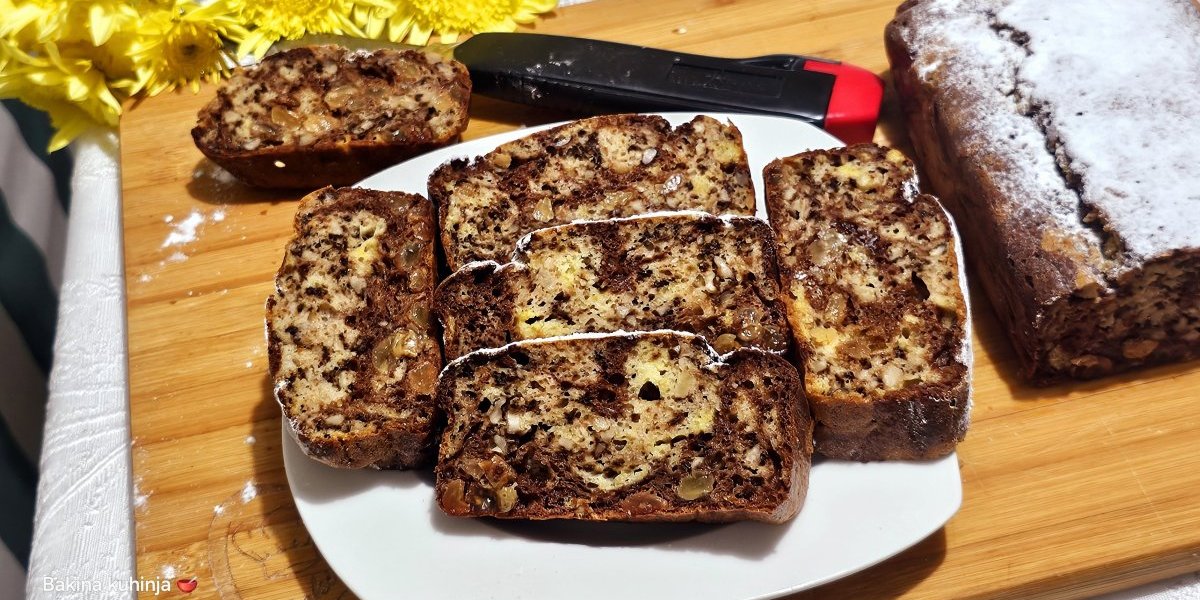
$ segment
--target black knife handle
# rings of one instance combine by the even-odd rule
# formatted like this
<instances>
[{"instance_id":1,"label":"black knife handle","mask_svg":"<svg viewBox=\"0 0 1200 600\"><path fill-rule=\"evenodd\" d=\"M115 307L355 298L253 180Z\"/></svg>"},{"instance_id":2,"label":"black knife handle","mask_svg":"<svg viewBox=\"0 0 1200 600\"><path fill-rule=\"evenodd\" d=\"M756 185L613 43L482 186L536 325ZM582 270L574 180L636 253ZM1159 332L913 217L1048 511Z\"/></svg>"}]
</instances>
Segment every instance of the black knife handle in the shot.
<instances>
[{"instance_id":1,"label":"black knife handle","mask_svg":"<svg viewBox=\"0 0 1200 600\"><path fill-rule=\"evenodd\" d=\"M456 48L453 55L470 69L474 91L484 96L584 113L623 111L684 110L761 113L800 118L830 131L849 142L871 139L882 95L882 83L874 74L849 65L798 55L772 55L739 59L712 57L588 39L536 34L483 33L471 37Z\"/></svg>"}]
</instances>

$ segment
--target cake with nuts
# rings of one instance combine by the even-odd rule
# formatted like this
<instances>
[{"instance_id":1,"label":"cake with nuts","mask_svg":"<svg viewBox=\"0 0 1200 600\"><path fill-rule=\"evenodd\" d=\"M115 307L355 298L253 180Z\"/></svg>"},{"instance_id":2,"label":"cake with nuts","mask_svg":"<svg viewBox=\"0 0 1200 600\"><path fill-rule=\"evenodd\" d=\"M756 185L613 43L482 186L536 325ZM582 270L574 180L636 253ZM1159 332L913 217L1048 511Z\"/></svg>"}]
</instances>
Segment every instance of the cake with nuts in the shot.
<instances>
[{"instance_id":1,"label":"cake with nuts","mask_svg":"<svg viewBox=\"0 0 1200 600\"><path fill-rule=\"evenodd\" d=\"M803 370L806 392L814 411L816 452L830 458L865 460L934 458L950 453L965 434L969 419L971 381L970 323L961 257L953 222L934 197L917 193L915 167L898 151L866 143L839 149L807 152L774 161L763 170L768 214L778 236L783 295Z\"/></svg>"},{"instance_id":2,"label":"cake with nuts","mask_svg":"<svg viewBox=\"0 0 1200 600\"><path fill-rule=\"evenodd\" d=\"M784 309L780 301L774 235L765 221L751 217L719 217L697 212L675 212L599 221L578 222L535 231L522 239L510 263L475 262L456 272L438 287L433 308L443 326L447 358L452 358L482 348L501 346L513 341L575 333L673 329L704 335L722 354L747 345L783 354L791 341Z\"/></svg>"},{"instance_id":3,"label":"cake with nuts","mask_svg":"<svg viewBox=\"0 0 1200 600\"><path fill-rule=\"evenodd\" d=\"M269 56L254 66L236 69L198 116L192 139L204 155L247 184L263 187L311 189L325 185L349 185L405 159L457 140L467 124L471 84L464 65L432 53L410 50L349 51L339 46L324 45L297 48Z\"/></svg>"},{"instance_id":4,"label":"cake with nuts","mask_svg":"<svg viewBox=\"0 0 1200 600\"><path fill-rule=\"evenodd\" d=\"M304 198L295 217L294 231L277 274L275 292L267 299L266 312L269 364L275 394L290 430L308 456L337 467L407 468L422 465L432 458L434 426L434 390L441 363L441 352L429 310L435 279L433 210L430 201L418 195L351 188L323 188Z\"/></svg>"},{"instance_id":5,"label":"cake with nuts","mask_svg":"<svg viewBox=\"0 0 1200 600\"><path fill-rule=\"evenodd\" d=\"M1043 2L1039 0L910 0L902 4L885 35L896 90L925 179L957 217L979 281L1011 341L1024 376L1039 383L1100 376L1141 366L1200 357L1200 192L1194 177L1200 128L1200 9L1189 0Z\"/></svg>"},{"instance_id":6,"label":"cake with nuts","mask_svg":"<svg viewBox=\"0 0 1200 600\"><path fill-rule=\"evenodd\" d=\"M470 162L461 158L442 165L429 177L429 195L439 209L442 242L451 271L477 260L506 261L517 241L529 231L576 220L593 220L636 215L654 211L695 209L715 214L755 214L755 199L741 135L735 126L702 115L673 129L664 118L651 115L609 115L580 120L509 142Z\"/></svg>"},{"instance_id":7,"label":"cake with nuts","mask_svg":"<svg viewBox=\"0 0 1200 600\"><path fill-rule=\"evenodd\" d=\"M449 515L508 518L646 521L725 521L749 519L779 523L794 517L803 502L811 463L812 425L798 373L786 360L761 350L742 348L720 359L702 338L679 332L663 331L631 334L590 334L521 342L466 355L448 364L438 383L438 403L449 415L436 466L437 504Z\"/></svg>"}]
</instances>

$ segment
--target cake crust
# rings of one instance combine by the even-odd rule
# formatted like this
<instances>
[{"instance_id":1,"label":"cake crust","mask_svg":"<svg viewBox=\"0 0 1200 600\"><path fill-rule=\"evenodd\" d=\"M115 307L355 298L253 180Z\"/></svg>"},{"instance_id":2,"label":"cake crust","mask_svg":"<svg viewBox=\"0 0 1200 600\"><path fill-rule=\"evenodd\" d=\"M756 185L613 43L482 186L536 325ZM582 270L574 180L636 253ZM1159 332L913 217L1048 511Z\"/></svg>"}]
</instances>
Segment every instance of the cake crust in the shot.
<instances>
[{"instance_id":1,"label":"cake crust","mask_svg":"<svg viewBox=\"0 0 1200 600\"><path fill-rule=\"evenodd\" d=\"M325 188L308 195L299 205L294 224L295 232L276 277L276 289L266 302L267 348L274 393L291 432L307 455L336 467L413 468L429 462L434 447L434 388L441 365L441 351L429 308L435 274L432 206L427 199L416 195L351 188Z\"/></svg>"},{"instance_id":2,"label":"cake crust","mask_svg":"<svg viewBox=\"0 0 1200 600\"><path fill-rule=\"evenodd\" d=\"M314 188L326 185L349 185L398 162L457 140L466 126L471 85L467 71L462 64L423 51L382 49L372 52L350 52L338 46L299 47L267 57L255 66L236 69L217 91L216 97L200 111L192 136L197 147L213 161L250 186L273 188Z\"/></svg>"},{"instance_id":3,"label":"cake crust","mask_svg":"<svg viewBox=\"0 0 1200 600\"><path fill-rule=\"evenodd\" d=\"M754 349L740 349L720 359L700 337L678 332L663 331L631 334L592 334L525 341L469 354L449 364L438 382L438 401L449 417L436 468L436 496L442 510L454 516L489 516L499 518L717 522L748 519L779 523L794 517L804 500L811 463L812 424L796 370L782 358Z\"/></svg>"}]
</instances>

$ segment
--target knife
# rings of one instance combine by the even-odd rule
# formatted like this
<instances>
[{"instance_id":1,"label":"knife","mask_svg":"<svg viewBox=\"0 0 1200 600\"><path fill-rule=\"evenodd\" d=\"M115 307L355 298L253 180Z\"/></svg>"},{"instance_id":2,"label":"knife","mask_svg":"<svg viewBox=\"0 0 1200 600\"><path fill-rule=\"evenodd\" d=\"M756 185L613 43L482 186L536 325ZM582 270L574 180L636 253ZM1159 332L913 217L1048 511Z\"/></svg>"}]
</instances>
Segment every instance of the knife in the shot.
<instances>
[{"instance_id":1,"label":"knife","mask_svg":"<svg viewBox=\"0 0 1200 600\"><path fill-rule=\"evenodd\" d=\"M762 113L802 119L824 129L848 144L872 140L883 94L883 81L870 71L844 63L800 55L778 54L747 58L720 58L589 39L528 33L480 33L464 41L454 49L454 58L466 65L471 74L474 92L493 98L584 113L623 111L686 110Z\"/></svg>"},{"instance_id":2,"label":"knife","mask_svg":"<svg viewBox=\"0 0 1200 600\"><path fill-rule=\"evenodd\" d=\"M738 112L768 114L801 119L822 128L847 143L871 142L883 95L883 81L869 70L836 61L799 55L777 54L747 58L721 58L583 38L527 33L479 33L458 44L418 48L451 56L469 68L474 93L498 99L586 114L671 110ZM312 43L337 43L352 49L374 49L380 47L414 48L408 45L335 36L312 36L279 44L271 52Z\"/></svg>"}]
</instances>

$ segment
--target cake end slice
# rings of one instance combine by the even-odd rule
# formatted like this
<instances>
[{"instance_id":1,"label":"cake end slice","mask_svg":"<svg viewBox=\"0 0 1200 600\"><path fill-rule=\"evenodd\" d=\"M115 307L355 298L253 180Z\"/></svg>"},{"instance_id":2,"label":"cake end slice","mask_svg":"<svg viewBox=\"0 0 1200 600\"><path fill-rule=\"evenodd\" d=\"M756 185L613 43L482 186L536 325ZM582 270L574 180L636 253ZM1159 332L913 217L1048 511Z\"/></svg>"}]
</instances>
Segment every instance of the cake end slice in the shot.
<instances>
[{"instance_id":1,"label":"cake end slice","mask_svg":"<svg viewBox=\"0 0 1200 600\"><path fill-rule=\"evenodd\" d=\"M970 317L957 238L952 220L933 196L918 194L914 166L898 151L867 144L838 149L808 152L770 162L764 172L769 216L778 236L784 297L816 423L816 452L832 458L866 460L935 458L950 453L965 434L969 420L971 381Z\"/></svg>"}]
</instances>

